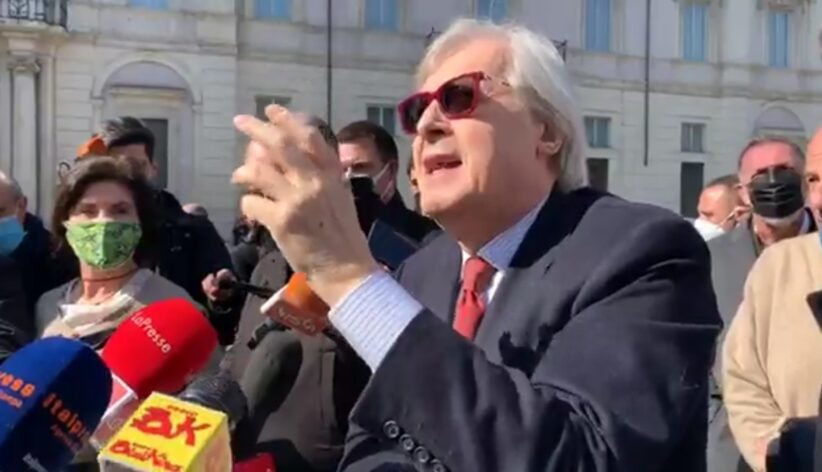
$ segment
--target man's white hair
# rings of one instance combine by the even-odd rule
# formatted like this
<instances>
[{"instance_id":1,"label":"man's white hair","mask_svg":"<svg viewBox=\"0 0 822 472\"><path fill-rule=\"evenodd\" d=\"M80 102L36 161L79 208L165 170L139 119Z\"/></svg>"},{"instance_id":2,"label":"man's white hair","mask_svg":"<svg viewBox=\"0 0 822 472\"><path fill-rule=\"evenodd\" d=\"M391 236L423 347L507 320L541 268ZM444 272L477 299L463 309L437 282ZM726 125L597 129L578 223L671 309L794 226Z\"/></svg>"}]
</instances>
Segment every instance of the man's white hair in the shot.
<instances>
[{"instance_id":1,"label":"man's white hair","mask_svg":"<svg viewBox=\"0 0 822 472\"><path fill-rule=\"evenodd\" d=\"M25 196L18 182L13 178L8 175L2 171L0 171L0 185L5 185L10 188L15 202L22 198Z\"/></svg>"},{"instance_id":2,"label":"man's white hair","mask_svg":"<svg viewBox=\"0 0 822 472\"><path fill-rule=\"evenodd\" d=\"M506 74L504 78L516 91L538 119L543 120L558 130L564 141L559 153L560 175L558 179L558 188L568 191L587 185L586 140L582 118L573 94L570 78L562 58L552 41L521 26L514 24L498 25L490 22L471 19L458 19L431 44L417 70L417 83L421 84L441 61L472 40L483 38L493 38L505 41L510 48Z\"/></svg>"}]
</instances>

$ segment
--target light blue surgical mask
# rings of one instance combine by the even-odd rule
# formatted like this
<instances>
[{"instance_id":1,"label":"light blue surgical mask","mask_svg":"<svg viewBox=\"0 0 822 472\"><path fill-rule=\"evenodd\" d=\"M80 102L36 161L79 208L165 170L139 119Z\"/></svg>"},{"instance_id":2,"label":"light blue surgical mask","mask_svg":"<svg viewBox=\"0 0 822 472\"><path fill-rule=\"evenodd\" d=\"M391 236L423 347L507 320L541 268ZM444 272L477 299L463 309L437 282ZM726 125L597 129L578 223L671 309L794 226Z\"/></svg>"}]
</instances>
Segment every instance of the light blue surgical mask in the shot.
<instances>
[{"instance_id":1,"label":"light blue surgical mask","mask_svg":"<svg viewBox=\"0 0 822 472\"><path fill-rule=\"evenodd\" d=\"M4 218L0 218L0 255L9 255L19 246L25 236L25 232L17 217L12 215Z\"/></svg>"}]
</instances>

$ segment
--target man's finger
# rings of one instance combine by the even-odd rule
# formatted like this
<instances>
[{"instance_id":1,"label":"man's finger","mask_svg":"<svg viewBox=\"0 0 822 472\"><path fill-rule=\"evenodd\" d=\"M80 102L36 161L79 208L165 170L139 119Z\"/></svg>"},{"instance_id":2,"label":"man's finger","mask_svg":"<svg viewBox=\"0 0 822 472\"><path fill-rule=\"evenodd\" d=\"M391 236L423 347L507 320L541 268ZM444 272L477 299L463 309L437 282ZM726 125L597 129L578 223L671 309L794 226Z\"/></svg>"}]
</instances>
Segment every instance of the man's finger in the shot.
<instances>
[{"instance_id":1,"label":"man's finger","mask_svg":"<svg viewBox=\"0 0 822 472\"><path fill-rule=\"evenodd\" d=\"M301 152L294 152L299 150L296 137L289 135L288 131L277 126L273 123L265 123L255 117L246 115L240 115L234 118L235 127L253 140L265 146L268 152L268 156L274 164L282 166L285 174L292 172L312 174L316 172L316 166L313 161Z\"/></svg>"},{"instance_id":2,"label":"man's finger","mask_svg":"<svg viewBox=\"0 0 822 472\"><path fill-rule=\"evenodd\" d=\"M323 170L333 170L339 167L339 160L318 129L308 123L308 117L302 114L291 112L279 105L273 104L265 108L266 115L272 124L286 131L286 133L294 139L299 147L309 153L315 164Z\"/></svg>"},{"instance_id":3,"label":"man's finger","mask_svg":"<svg viewBox=\"0 0 822 472\"><path fill-rule=\"evenodd\" d=\"M242 166L235 170L232 176L232 183L245 187L249 191L259 193L271 199L277 200L287 195L293 191L293 187L287 178L272 166L250 163Z\"/></svg>"},{"instance_id":4,"label":"man's finger","mask_svg":"<svg viewBox=\"0 0 822 472\"><path fill-rule=\"evenodd\" d=\"M283 220L280 206L276 202L257 195L244 195L240 202L240 209L243 214L259 222L268 229L274 238L277 233Z\"/></svg>"}]
</instances>

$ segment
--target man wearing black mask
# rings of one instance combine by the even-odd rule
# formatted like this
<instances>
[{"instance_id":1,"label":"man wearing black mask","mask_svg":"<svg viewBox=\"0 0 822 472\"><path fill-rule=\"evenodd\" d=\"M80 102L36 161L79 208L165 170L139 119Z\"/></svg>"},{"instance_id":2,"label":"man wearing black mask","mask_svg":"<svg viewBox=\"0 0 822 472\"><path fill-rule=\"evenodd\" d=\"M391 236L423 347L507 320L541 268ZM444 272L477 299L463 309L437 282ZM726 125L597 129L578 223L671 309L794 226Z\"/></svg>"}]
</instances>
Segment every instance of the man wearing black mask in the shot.
<instances>
[{"instance_id":1,"label":"man wearing black mask","mask_svg":"<svg viewBox=\"0 0 822 472\"><path fill-rule=\"evenodd\" d=\"M438 230L438 226L431 220L420 215L406 207L397 189L397 181L399 170L398 150L394 139L386 129L369 121L359 121L348 124L337 133L340 160L350 179L355 179L359 177L370 179L373 183L373 190L381 203L378 218L411 240L423 242L429 233Z\"/></svg>"},{"instance_id":2,"label":"man wearing black mask","mask_svg":"<svg viewBox=\"0 0 822 472\"><path fill-rule=\"evenodd\" d=\"M814 218L805 206L803 190L804 154L797 145L784 138L755 138L741 151L738 163L739 191L743 201L751 210L750 218L727 233L707 242L711 255L712 279L719 309L724 325L724 329L718 340L718 346L722 345L725 333L742 300L744 284L749 271L764 248L777 242L816 230ZM726 413L722 404L720 366L717 360L714 366L707 456L709 472L732 472L749 470L740 456L728 427Z\"/></svg>"}]
</instances>

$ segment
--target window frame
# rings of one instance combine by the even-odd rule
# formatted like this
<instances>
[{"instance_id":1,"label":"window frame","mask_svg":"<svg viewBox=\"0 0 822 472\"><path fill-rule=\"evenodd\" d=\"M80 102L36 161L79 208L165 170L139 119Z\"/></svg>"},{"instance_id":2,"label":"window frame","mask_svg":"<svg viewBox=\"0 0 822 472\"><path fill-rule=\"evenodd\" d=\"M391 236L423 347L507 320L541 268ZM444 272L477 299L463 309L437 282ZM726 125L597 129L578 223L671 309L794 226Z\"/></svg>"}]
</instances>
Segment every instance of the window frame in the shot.
<instances>
[{"instance_id":1,"label":"window frame","mask_svg":"<svg viewBox=\"0 0 822 472\"><path fill-rule=\"evenodd\" d=\"M765 11L764 20L765 33L763 36L765 40L765 63L769 68L778 69L789 69L792 65L792 52L794 48L794 43L792 34L796 27L794 17L794 11L787 8L769 8ZM776 61L773 48L774 44L772 22L776 15L784 16L785 20L784 43L784 63Z\"/></svg>"},{"instance_id":2,"label":"window frame","mask_svg":"<svg viewBox=\"0 0 822 472\"><path fill-rule=\"evenodd\" d=\"M254 102L254 110L255 116L259 119L266 119L263 112L266 106L271 104L275 104L286 107L290 107L293 102L293 97L282 94L268 94L263 93L259 94L254 94L253 98ZM267 101L267 103L261 107L262 101Z\"/></svg>"},{"instance_id":3,"label":"window frame","mask_svg":"<svg viewBox=\"0 0 822 472\"><path fill-rule=\"evenodd\" d=\"M393 137L397 138L397 119L398 121L397 111L395 106L383 103L367 103L365 107L365 119L381 126L389 132ZM390 127L386 126L385 121L385 111L390 111L393 118L393 122ZM375 121L370 118L369 113L373 109L378 110L379 116L379 120Z\"/></svg>"},{"instance_id":4,"label":"window frame","mask_svg":"<svg viewBox=\"0 0 822 472\"><path fill-rule=\"evenodd\" d=\"M587 145L589 149L612 149L612 130L611 125L613 121L610 116L594 115L586 115L583 119ZM603 123L605 124L604 135L604 145L596 138L600 138L602 133L598 125ZM594 133L589 135L589 121L591 124L591 129Z\"/></svg>"},{"instance_id":5,"label":"window frame","mask_svg":"<svg viewBox=\"0 0 822 472\"><path fill-rule=\"evenodd\" d=\"M698 161L681 161L680 164L679 174L680 194L679 198L680 202L680 214L685 217L697 217L698 213L697 209L699 197L705 184L705 163ZM686 200L685 169L690 166L700 169L701 179L699 185L693 186L696 190L695 198L691 201Z\"/></svg>"},{"instance_id":6,"label":"window frame","mask_svg":"<svg viewBox=\"0 0 822 472\"><path fill-rule=\"evenodd\" d=\"M606 53L610 53L614 52L614 36L616 8L617 6L615 0L585 0L583 3L583 26L582 30L583 34L583 49L589 52ZM589 33L589 31L595 31L599 28L589 28L589 14L593 2L606 2L608 7L607 30L607 34L604 35L606 39L606 43L604 47L599 44L600 38L594 33ZM590 20L596 23L603 21L602 19Z\"/></svg>"},{"instance_id":7,"label":"window frame","mask_svg":"<svg viewBox=\"0 0 822 472\"><path fill-rule=\"evenodd\" d=\"M511 16L512 2L509 0L475 0L473 12L474 17L481 20L487 20L496 23L501 23L512 17ZM491 12L493 12L493 7L495 2L499 2L503 4L504 13L502 17L498 19L492 17ZM490 11L488 16L482 15L480 10L483 2L488 2Z\"/></svg>"},{"instance_id":8,"label":"window frame","mask_svg":"<svg viewBox=\"0 0 822 472\"><path fill-rule=\"evenodd\" d=\"M397 33L403 29L403 22L404 16L403 7L405 3L401 0L363 0L362 5L362 21L363 29L370 31L376 31ZM388 1L394 2L396 14L395 23L392 27L386 27L384 23L384 13L381 9L381 21L379 25L369 25L369 4L372 2L378 2L381 6Z\"/></svg>"},{"instance_id":9,"label":"window frame","mask_svg":"<svg viewBox=\"0 0 822 472\"><path fill-rule=\"evenodd\" d=\"M146 10L159 11L166 11L170 10L171 6L171 0L128 0L127 6L131 8L137 8ZM163 4L161 7L154 4L157 2L162 2Z\"/></svg>"},{"instance_id":10,"label":"window frame","mask_svg":"<svg viewBox=\"0 0 822 472\"><path fill-rule=\"evenodd\" d=\"M705 154L707 146L707 124L703 122L691 121L683 121L680 125L680 152L690 154ZM700 129L700 138L698 142L698 146L689 146L693 144L694 134L693 130L697 129ZM690 132L686 133L686 129L691 130ZM688 135L688 139L686 141L686 134Z\"/></svg>"},{"instance_id":11,"label":"window frame","mask_svg":"<svg viewBox=\"0 0 822 472\"><path fill-rule=\"evenodd\" d=\"M680 56L684 61L699 62L708 62L710 58L711 44L711 7L708 3L697 1L690 1L692 2L683 3L680 12L680 40L681 44L680 51ZM703 14L702 23L702 43L701 54L694 54L690 47L691 44L688 25L689 15L697 9L701 9Z\"/></svg>"},{"instance_id":12,"label":"window frame","mask_svg":"<svg viewBox=\"0 0 822 472\"><path fill-rule=\"evenodd\" d=\"M251 4L252 14L253 18L266 21L293 21L295 12L295 0L252 0ZM288 16L262 15L258 15L258 4L262 1L268 2L272 5L277 2L288 2Z\"/></svg>"}]
</instances>

